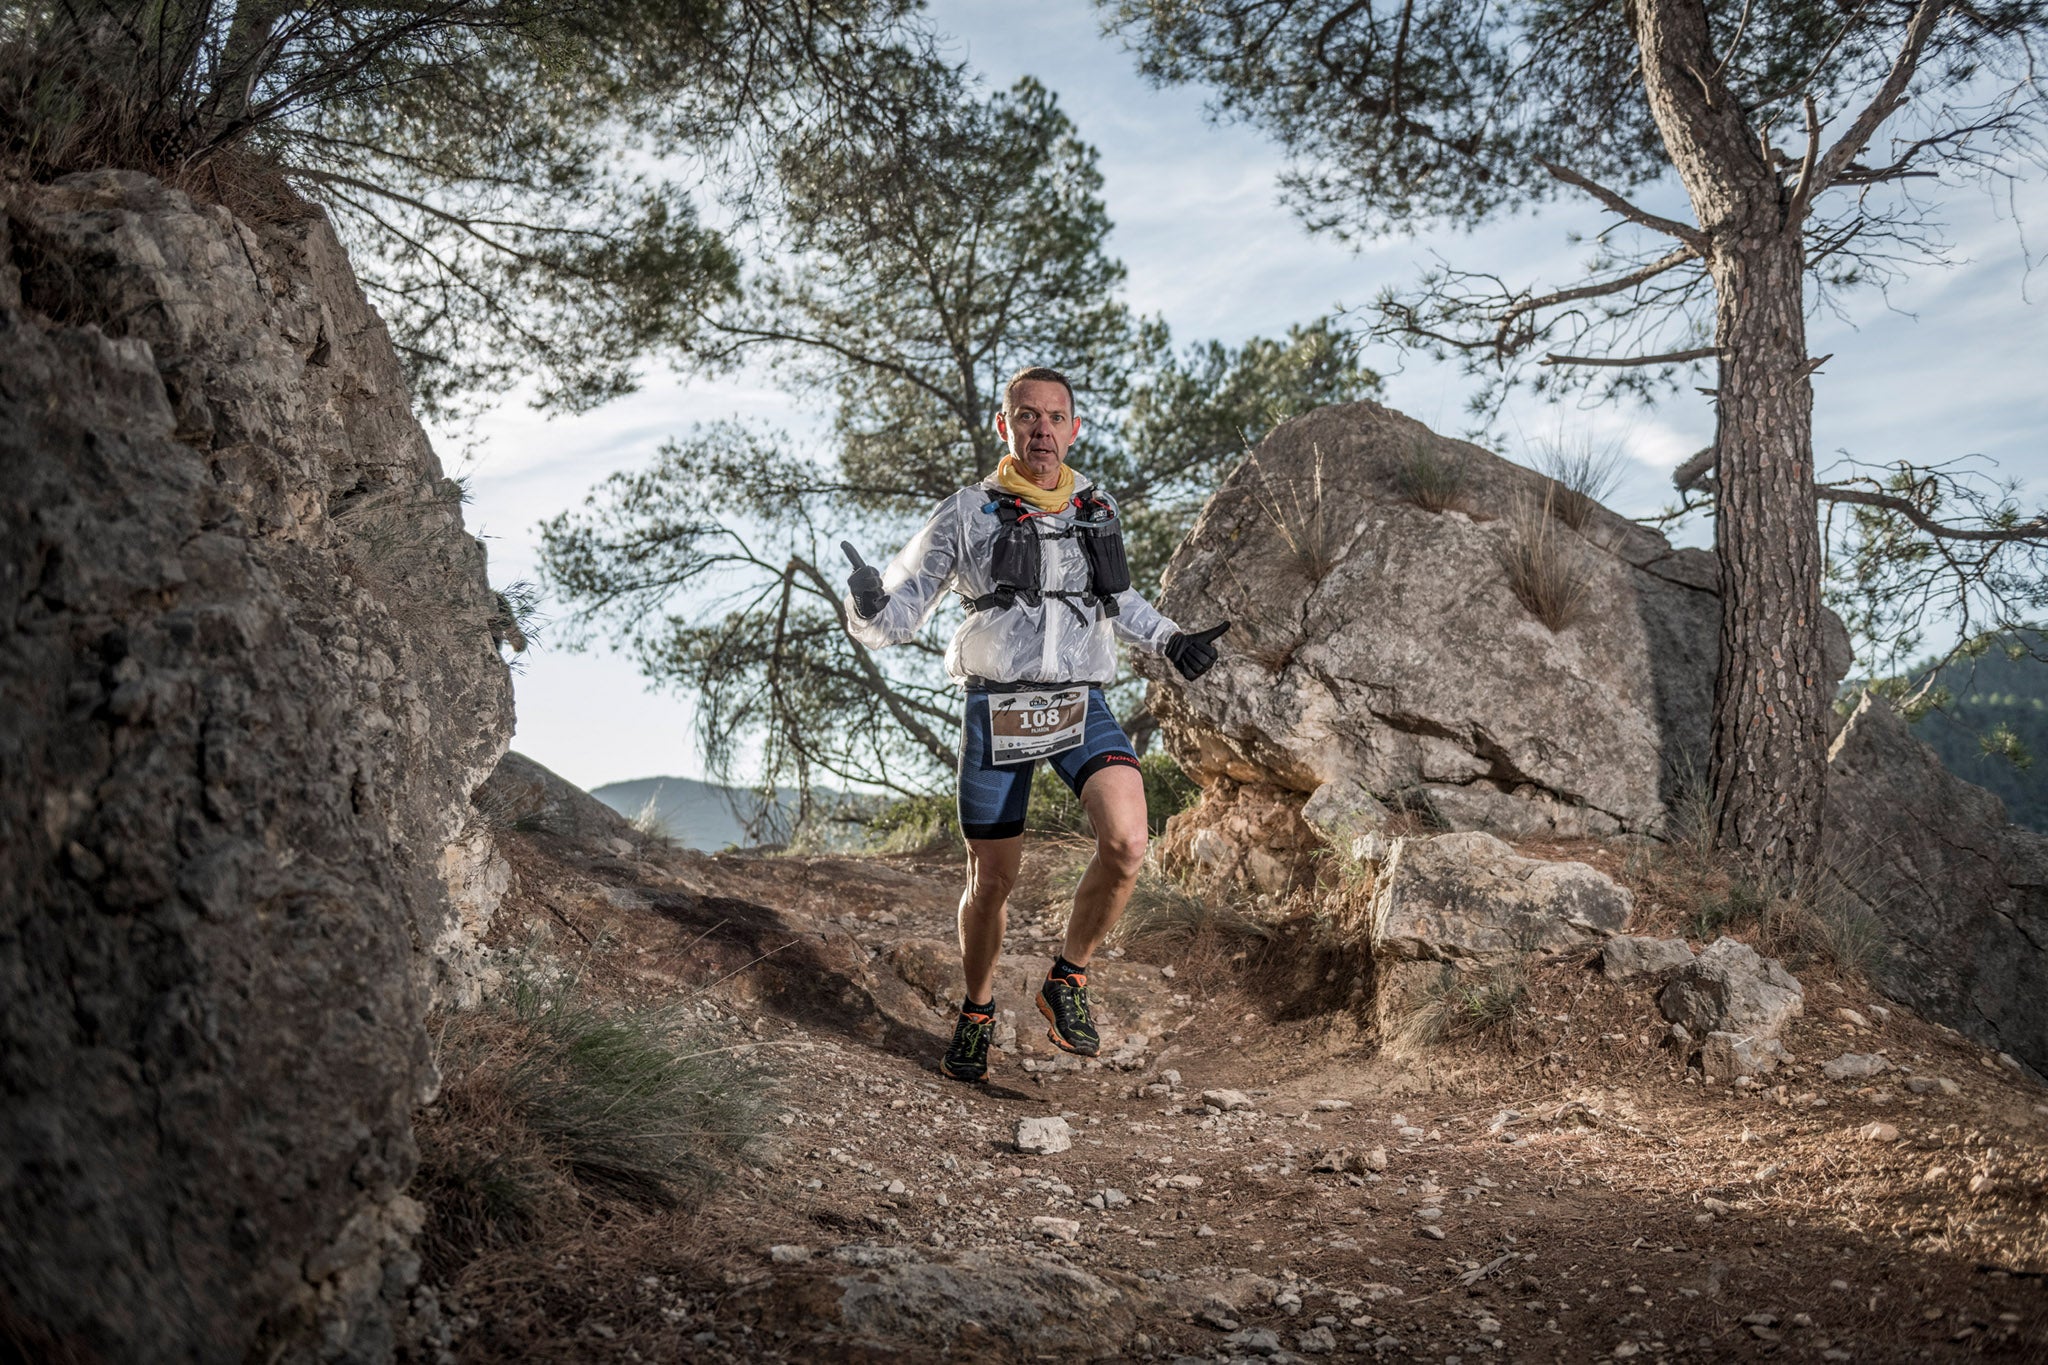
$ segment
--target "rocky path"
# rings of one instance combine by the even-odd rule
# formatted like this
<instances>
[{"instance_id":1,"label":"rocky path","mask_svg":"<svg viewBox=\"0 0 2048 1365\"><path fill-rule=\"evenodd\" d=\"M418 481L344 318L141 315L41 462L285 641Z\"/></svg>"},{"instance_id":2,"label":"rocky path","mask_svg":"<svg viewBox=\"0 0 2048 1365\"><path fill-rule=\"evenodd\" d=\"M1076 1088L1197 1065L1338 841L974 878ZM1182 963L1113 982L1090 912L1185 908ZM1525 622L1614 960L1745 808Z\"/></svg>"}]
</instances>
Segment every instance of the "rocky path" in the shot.
<instances>
[{"instance_id":1,"label":"rocky path","mask_svg":"<svg viewBox=\"0 0 2048 1365\"><path fill-rule=\"evenodd\" d=\"M1318 1011L1297 989L1299 963L1232 962L1228 943L1100 961L1095 978L1106 1056L1087 1063L1055 1053L1028 998L1050 952L1068 855L1041 850L1017 896L997 1000L1011 1025L989 1084L963 1087L936 1073L953 988L950 933L956 871L949 859L696 858L637 847L595 854L537 835L513 855L518 889L498 933L575 958L621 997L655 996L726 976L699 1007L720 1025L778 1055L786 1078L757 1161L704 1209L631 1231L647 1249L631 1276L595 1247L554 1247L545 1315L493 1324L489 1292L472 1287L460 1356L712 1360L1418 1359L1435 1361L2048 1359L2048 1094L1976 1047L1853 988L1809 981L1810 1015L1785 1036L1794 1061L1765 1088L1707 1084L1665 1048L1647 992L1614 988L1577 963L1540 970L1516 1046L1466 1045L1401 1063L1377 1054L1346 1011ZM1821 1064L1844 1054L1886 1058L1878 1074L1829 1079Z\"/></svg>"}]
</instances>

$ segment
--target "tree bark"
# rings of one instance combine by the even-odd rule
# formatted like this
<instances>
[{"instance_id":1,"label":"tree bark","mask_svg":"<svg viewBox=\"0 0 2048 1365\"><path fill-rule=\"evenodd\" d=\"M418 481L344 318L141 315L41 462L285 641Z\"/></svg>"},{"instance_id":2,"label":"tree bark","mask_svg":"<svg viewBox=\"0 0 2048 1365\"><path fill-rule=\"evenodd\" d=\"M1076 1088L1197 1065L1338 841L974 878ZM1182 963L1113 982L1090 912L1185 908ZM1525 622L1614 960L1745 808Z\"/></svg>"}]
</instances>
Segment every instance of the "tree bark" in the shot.
<instances>
[{"instance_id":1,"label":"tree bark","mask_svg":"<svg viewBox=\"0 0 2048 1365\"><path fill-rule=\"evenodd\" d=\"M1719 250L1711 267L1718 294L1717 335L1722 348L1717 433L1719 476L1715 541L1721 569L1722 607L1710 764L1717 843L1737 852L1772 884L1788 885L1808 869L1817 855L1824 795L1828 679L1821 650L1821 553L1812 476L1811 395L1803 327L1803 255L1798 235L1773 228Z\"/></svg>"},{"instance_id":2,"label":"tree bark","mask_svg":"<svg viewBox=\"0 0 2048 1365\"><path fill-rule=\"evenodd\" d=\"M1720 559L1722 612L1709 763L1717 841L1772 885L1784 886L1799 878L1817 857L1824 788L1828 680L1821 650L1821 561L1812 470L1811 389L1804 331L1804 252L1787 189L1767 162L1738 102L1717 77L1720 67L1701 0L1632 0L1629 13L1639 46L1647 99L1707 241L1706 262L1717 292L1718 395L1716 548Z\"/></svg>"}]
</instances>

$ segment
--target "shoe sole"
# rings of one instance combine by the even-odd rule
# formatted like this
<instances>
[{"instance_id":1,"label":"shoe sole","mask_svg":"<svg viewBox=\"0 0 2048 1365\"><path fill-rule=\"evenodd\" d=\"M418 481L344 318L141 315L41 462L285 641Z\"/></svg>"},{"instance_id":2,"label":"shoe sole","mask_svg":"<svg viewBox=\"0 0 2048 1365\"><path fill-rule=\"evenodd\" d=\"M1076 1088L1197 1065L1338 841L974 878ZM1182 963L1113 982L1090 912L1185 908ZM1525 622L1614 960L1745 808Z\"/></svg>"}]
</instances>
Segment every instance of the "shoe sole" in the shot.
<instances>
[{"instance_id":1,"label":"shoe sole","mask_svg":"<svg viewBox=\"0 0 2048 1365\"><path fill-rule=\"evenodd\" d=\"M980 1072L972 1075L959 1073L953 1070L942 1060L939 1064L939 1070L948 1078L967 1083L976 1083L986 1080L988 1073L986 1067Z\"/></svg>"},{"instance_id":2,"label":"shoe sole","mask_svg":"<svg viewBox=\"0 0 2048 1365\"><path fill-rule=\"evenodd\" d=\"M1099 1055L1099 1042L1096 1049L1086 1050L1072 1045L1062 1038L1058 1031L1057 1021L1050 1007L1041 994L1036 1001L1038 1009L1048 1022L1048 1038L1055 1046L1071 1054L1086 1057L1094 1057Z\"/></svg>"}]
</instances>

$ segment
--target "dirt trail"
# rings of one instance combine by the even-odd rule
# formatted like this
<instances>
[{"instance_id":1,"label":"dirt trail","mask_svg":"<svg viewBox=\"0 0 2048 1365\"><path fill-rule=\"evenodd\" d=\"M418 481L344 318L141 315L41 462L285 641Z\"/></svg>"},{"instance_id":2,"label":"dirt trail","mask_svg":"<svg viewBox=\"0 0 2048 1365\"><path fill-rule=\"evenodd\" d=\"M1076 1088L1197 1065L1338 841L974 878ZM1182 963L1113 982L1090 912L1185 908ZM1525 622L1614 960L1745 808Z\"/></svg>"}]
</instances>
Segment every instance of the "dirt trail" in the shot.
<instances>
[{"instance_id":1,"label":"dirt trail","mask_svg":"<svg viewBox=\"0 0 2048 1365\"><path fill-rule=\"evenodd\" d=\"M1665 1048L1648 990L1614 988L1577 963L1539 969L1530 988L1536 1018L1513 1047L1465 1044L1401 1065L1381 1056L1347 1009L1320 1007L1343 979L1284 936L1258 972L1211 942L1178 961L1157 951L1098 962L1093 980L1106 1047L1099 1063L1057 1055L1029 1001L1059 925L1072 850L1034 849L1014 905L997 1000L1016 1028L987 1085L961 1086L936 1073L957 985L950 938L959 871L952 858L705 857L646 848L599 851L514 835L515 893L496 930L502 942L565 959L618 998L659 998L715 980L701 1012L778 1055L786 1076L768 1143L705 1207L491 1261L458 1287L462 1358L792 1360L1361 1358L1447 1361L2048 1359L2048 1094L1975 1046L1898 1008L1862 1029L1834 1015L1885 1001L1808 975L1808 1013L1784 1038L1797 1063L1773 1090L1702 1084ZM1818 1063L1849 1052L1884 1052L1898 1068L1863 1083L1823 1080ZM1018 1152L1018 1120L1063 1116L1073 1146L1052 1156ZM1916 1095L1908 1074L1954 1082ZM1897 1128L1891 1142L1861 1136L1874 1123Z\"/></svg>"}]
</instances>

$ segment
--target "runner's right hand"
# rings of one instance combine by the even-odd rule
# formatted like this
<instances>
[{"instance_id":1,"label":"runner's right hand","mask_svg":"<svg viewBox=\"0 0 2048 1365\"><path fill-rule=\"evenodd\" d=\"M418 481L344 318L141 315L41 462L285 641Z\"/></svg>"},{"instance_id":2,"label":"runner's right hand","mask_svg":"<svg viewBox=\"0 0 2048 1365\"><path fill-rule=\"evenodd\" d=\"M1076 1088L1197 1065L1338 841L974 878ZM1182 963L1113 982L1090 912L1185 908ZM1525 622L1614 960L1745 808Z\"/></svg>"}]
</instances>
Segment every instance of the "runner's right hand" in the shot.
<instances>
[{"instance_id":1,"label":"runner's right hand","mask_svg":"<svg viewBox=\"0 0 2048 1365\"><path fill-rule=\"evenodd\" d=\"M882 610L889 600L889 595L884 591L880 571L864 562L850 542L842 541L841 548L854 569L847 582L849 593L853 599L855 612L863 620L872 618Z\"/></svg>"}]
</instances>

